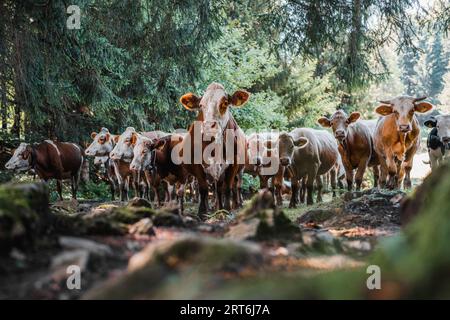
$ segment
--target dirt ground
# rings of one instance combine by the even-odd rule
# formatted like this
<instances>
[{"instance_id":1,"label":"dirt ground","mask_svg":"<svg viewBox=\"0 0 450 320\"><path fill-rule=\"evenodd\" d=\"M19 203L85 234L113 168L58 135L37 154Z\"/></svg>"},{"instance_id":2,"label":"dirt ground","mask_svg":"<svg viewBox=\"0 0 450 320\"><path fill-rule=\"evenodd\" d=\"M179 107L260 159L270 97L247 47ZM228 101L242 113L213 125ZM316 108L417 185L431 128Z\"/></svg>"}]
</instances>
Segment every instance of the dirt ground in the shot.
<instances>
[{"instance_id":1,"label":"dirt ground","mask_svg":"<svg viewBox=\"0 0 450 320\"><path fill-rule=\"evenodd\" d=\"M8 256L0 258L0 299L74 299L104 296L90 293L93 288L98 288L122 278L126 279L132 271L133 261L145 253L148 247L156 247L182 239L195 239L200 242L221 239L226 243L254 246L258 252L258 264L244 264L231 270L220 268L214 272L214 285L220 285L232 279L258 277L278 272L311 274L337 269L358 267L365 264L365 258L370 254L380 241L399 232L400 228L399 211L400 203L405 194L399 191L392 192L371 189L361 192L346 193L334 199L327 195L324 202L310 206L302 205L294 209L288 209L286 200L281 211L262 196L246 203L246 209L234 212L216 212L206 221L199 221L195 214L197 204L187 203L184 216L180 217L165 207L166 216L140 219L137 223L123 223L128 232L118 235L91 234L78 236L59 234L33 251L13 249ZM107 216L119 208L127 208L125 203L115 202L100 203L95 201L66 201L53 204L51 210L65 216L87 218L85 217ZM196 297L196 294L167 291L166 285L150 287L151 297L168 298L183 298ZM81 269L81 289L67 289L68 272L67 267L71 265L79 265ZM282 224L289 226L289 233L284 233L277 224L280 216L288 218ZM264 218L253 216L258 210L264 213ZM134 294L126 295L120 298L136 298ZM250 212L250 218L241 212ZM267 218L267 212L275 218ZM215 268L205 267L209 271Z\"/></svg>"}]
</instances>

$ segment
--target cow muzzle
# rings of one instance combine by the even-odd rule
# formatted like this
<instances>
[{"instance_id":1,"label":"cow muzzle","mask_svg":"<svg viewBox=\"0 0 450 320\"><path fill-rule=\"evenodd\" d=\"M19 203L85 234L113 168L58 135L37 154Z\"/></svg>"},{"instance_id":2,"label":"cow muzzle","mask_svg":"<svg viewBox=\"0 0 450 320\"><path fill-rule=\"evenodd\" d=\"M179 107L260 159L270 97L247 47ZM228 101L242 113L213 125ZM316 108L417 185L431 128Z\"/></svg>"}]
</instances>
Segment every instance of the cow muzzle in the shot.
<instances>
[{"instance_id":1,"label":"cow muzzle","mask_svg":"<svg viewBox=\"0 0 450 320\"><path fill-rule=\"evenodd\" d=\"M280 164L283 166L289 166L291 161L290 160L289 158L280 158Z\"/></svg>"},{"instance_id":2,"label":"cow muzzle","mask_svg":"<svg viewBox=\"0 0 450 320\"><path fill-rule=\"evenodd\" d=\"M398 127L400 132L406 133L410 131L411 131L411 127L408 123L407 125L399 125Z\"/></svg>"},{"instance_id":3,"label":"cow muzzle","mask_svg":"<svg viewBox=\"0 0 450 320\"><path fill-rule=\"evenodd\" d=\"M346 135L345 136L345 131L343 130L336 130L335 134L335 138L338 140L342 140L345 139Z\"/></svg>"},{"instance_id":4,"label":"cow muzzle","mask_svg":"<svg viewBox=\"0 0 450 320\"><path fill-rule=\"evenodd\" d=\"M441 139L443 144L444 144L447 149L449 149L450 141L450 137L442 137Z\"/></svg>"}]
</instances>

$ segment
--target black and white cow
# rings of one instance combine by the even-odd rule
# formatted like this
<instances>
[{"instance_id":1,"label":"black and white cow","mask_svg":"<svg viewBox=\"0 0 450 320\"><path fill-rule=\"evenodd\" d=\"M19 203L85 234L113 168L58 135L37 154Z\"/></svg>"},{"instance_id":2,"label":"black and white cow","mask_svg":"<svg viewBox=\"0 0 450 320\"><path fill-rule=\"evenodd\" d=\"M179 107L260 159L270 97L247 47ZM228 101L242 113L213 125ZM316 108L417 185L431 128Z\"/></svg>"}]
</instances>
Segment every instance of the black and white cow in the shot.
<instances>
[{"instance_id":1,"label":"black and white cow","mask_svg":"<svg viewBox=\"0 0 450 320\"><path fill-rule=\"evenodd\" d=\"M450 115L439 115L431 118L425 121L424 125L432 129L428 135L427 144L428 151L430 162L431 169L433 170L442 163L443 160L448 157L448 151L450 148Z\"/></svg>"}]
</instances>

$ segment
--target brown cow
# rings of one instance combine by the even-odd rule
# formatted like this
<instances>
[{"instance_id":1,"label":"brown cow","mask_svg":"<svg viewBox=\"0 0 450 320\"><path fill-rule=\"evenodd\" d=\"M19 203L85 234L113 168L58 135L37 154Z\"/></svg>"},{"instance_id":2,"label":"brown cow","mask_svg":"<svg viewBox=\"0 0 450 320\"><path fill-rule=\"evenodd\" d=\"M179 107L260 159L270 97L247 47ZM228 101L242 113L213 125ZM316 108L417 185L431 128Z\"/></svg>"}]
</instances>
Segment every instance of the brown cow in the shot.
<instances>
[{"instance_id":1,"label":"brown cow","mask_svg":"<svg viewBox=\"0 0 450 320\"><path fill-rule=\"evenodd\" d=\"M141 135L150 139L156 139L168 134L161 131L155 131L138 133L133 127L129 127L120 135L115 137L115 145L113 149L110 153L110 156L113 161L115 168L116 175L118 180L121 197L121 201L128 199L128 186L131 180L133 183L134 192L136 197L140 196L143 194L147 194L148 190L153 185L148 185L148 177L144 179L144 173L130 169L130 164L133 158L134 154L133 150L139 136ZM143 186L144 191L142 192L141 184L145 184Z\"/></svg>"},{"instance_id":2,"label":"brown cow","mask_svg":"<svg viewBox=\"0 0 450 320\"><path fill-rule=\"evenodd\" d=\"M39 144L33 144L21 143L5 166L5 169L23 171L33 169L36 174L43 180L47 182L50 179L57 179L57 191L61 200L63 200L62 193L62 179L71 179L72 197L76 199L78 187L81 171L85 168L87 163L84 158L84 153L80 146L73 143L59 142L55 142L50 140L46 140Z\"/></svg>"},{"instance_id":3,"label":"brown cow","mask_svg":"<svg viewBox=\"0 0 450 320\"><path fill-rule=\"evenodd\" d=\"M373 144L372 133L369 127L362 121L357 121L360 117L360 112L352 112L349 117L343 110L337 110L330 118L324 117L317 120L324 127L331 127L338 144L338 148L345 168L348 190L352 190L354 176L356 184L356 190L360 190L364 174L367 166L371 165L374 169L374 187L377 187L378 175L378 162L377 155L374 150ZM356 168L356 175L353 174Z\"/></svg>"},{"instance_id":4,"label":"brown cow","mask_svg":"<svg viewBox=\"0 0 450 320\"><path fill-rule=\"evenodd\" d=\"M261 133L253 133L247 137L247 144L248 160L245 166L244 172L259 178L261 189L269 189L274 197L276 198L277 205L282 205L282 193L283 183L284 167L279 164L278 157L278 148L276 144L279 134L276 132L263 132ZM275 159L275 163L271 161Z\"/></svg>"},{"instance_id":5,"label":"brown cow","mask_svg":"<svg viewBox=\"0 0 450 320\"><path fill-rule=\"evenodd\" d=\"M386 186L391 189L396 188L400 188L404 179L404 188L411 188L410 172L412 168L413 160L416 151L420 145L420 130L419 123L415 115L416 112L422 113L430 111L433 107L429 102L423 101L427 97L415 98L407 96L401 96L388 101L381 101L382 105L376 108L376 112L383 116L379 120L376 127L374 137L374 146L379 158L381 167L381 172L380 183L382 187ZM389 180L386 182L387 176Z\"/></svg>"},{"instance_id":6,"label":"brown cow","mask_svg":"<svg viewBox=\"0 0 450 320\"><path fill-rule=\"evenodd\" d=\"M332 188L336 189L336 165L340 160L340 155L334 138L328 131L306 128L295 129L289 133L284 133L280 134L278 141L280 163L287 168L287 170L291 177L291 182L292 194L290 203L290 207L294 207L297 205L300 180L305 178L304 183L306 184L307 198L307 204L313 204L313 196L314 182L316 182L317 192L317 201L321 201L322 183L321 175L331 172L331 180Z\"/></svg>"},{"instance_id":7,"label":"brown cow","mask_svg":"<svg viewBox=\"0 0 450 320\"><path fill-rule=\"evenodd\" d=\"M188 174L183 165L178 165L173 162L172 157L172 151L176 145L180 144L183 140L183 136L178 134L164 136L163 138L154 140L147 138L139 138L134 151L134 158L130 165L132 170L143 170L147 174L152 176L154 180L158 179L166 181L169 186L169 194L168 201L171 201L171 186L176 186L176 194L180 207L180 214L182 214L184 209L184 189L187 182Z\"/></svg>"},{"instance_id":8,"label":"brown cow","mask_svg":"<svg viewBox=\"0 0 450 320\"><path fill-rule=\"evenodd\" d=\"M240 89L232 95L228 95L223 86L217 83L210 83L202 97L198 97L192 93L188 93L182 96L180 101L183 106L190 111L199 111L197 121L190 126L188 135L181 144L181 155L183 165L189 173L196 177L199 185L200 201L198 212L200 217L204 217L208 209L208 190L207 171L217 179L223 176L223 183L218 189L219 205L227 210L231 209L231 193L233 189L233 202L236 207L239 201L237 192L236 175L242 170L245 163L245 149L246 145L245 136L229 110L230 105L238 107L246 103L249 97L249 93ZM224 203L222 204L222 194L224 194Z\"/></svg>"}]
</instances>

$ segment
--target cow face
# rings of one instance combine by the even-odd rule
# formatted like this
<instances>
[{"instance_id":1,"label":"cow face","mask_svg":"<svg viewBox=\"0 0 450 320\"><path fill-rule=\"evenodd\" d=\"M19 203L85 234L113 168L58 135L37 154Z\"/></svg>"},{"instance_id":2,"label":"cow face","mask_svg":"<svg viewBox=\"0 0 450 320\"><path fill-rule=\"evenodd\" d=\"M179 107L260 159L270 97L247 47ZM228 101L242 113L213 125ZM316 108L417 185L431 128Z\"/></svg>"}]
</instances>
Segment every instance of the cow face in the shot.
<instances>
[{"instance_id":1,"label":"cow face","mask_svg":"<svg viewBox=\"0 0 450 320\"><path fill-rule=\"evenodd\" d=\"M116 136L110 134L108 128L102 128L99 133L93 132L91 133L91 137L93 141L88 147L85 151L86 156L103 157L108 155L112 150L114 146L114 137Z\"/></svg>"},{"instance_id":2,"label":"cow face","mask_svg":"<svg viewBox=\"0 0 450 320\"><path fill-rule=\"evenodd\" d=\"M401 133L406 133L412 130L412 121L414 117L414 112L424 113L430 111L433 107L429 102L423 101L427 97L417 98L403 96L387 101L381 101L383 104L377 107L375 111L379 114L383 116L394 115L397 127L397 131Z\"/></svg>"},{"instance_id":3,"label":"cow face","mask_svg":"<svg viewBox=\"0 0 450 320\"><path fill-rule=\"evenodd\" d=\"M352 112L349 117L343 110L337 110L329 120L327 117L322 117L317 121L324 127L331 127L335 136L338 141L344 141L347 136L348 130L348 126L352 123L356 121L360 118L360 112Z\"/></svg>"},{"instance_id":4,"label":"cow face","mask_svg":"<svg viewBox=\"0 0 450 320\"><path fill-rule=\"evenodd\" d=\"M107 156L95 156L94 161L94 165L97 166L104 166L108 160L110 158Z\"/></svg>"},{"instance_id":5,"label":"cow face","mask_svg":"<svg viewBox=\"0 0 450 320\"><path fill-rule=\"evenodd\" d=\"M196 110L202 110L203 118L201 129L202 134L210 137L214 137L216 141L221 138L221 136L230 118L229 106L234 106L239 107L246 103L249 97L249 93L242 90L238 90L231 96L226 93L224 87L217 83L211 83L208 87L202 97L198 97L191 93L188 93L182 96L180 100L181 104L187 109L191 111Z\"/></svg>"},{"instance_id":6,"label":"cow face","mask_svg":"<svg viewBox=\"0 0 450 320\"><path fill-rule=\"evenodd\" d=\"M110 154L111 159L118 160L131 161L133 157L133 149L138 137L138 134L133 127L128 127L125 132L115 138L116 145L113 149Z\"/></svg>"},{"instance_id":7,"label":"cow face","mask_svg":"<svg viewBox=\"0 0 450 320\"><path fill-rule=\"evenodd\" d=\"M5 164L5 168L9 170L24 171L29 170L31 167L31 156L32 150L30 145L26 143L21 143L18 148L14 151L13 155L9 161Z\"/></svg>"},{"instance_id":8,"label":"cow face","mask_svg":"<svg viewBox=\"0 0 450 320\"><path fill-rule=\"evenodd\" d=\"M268 154L276 148L276 141L277 137L274 135L268 135L263 133L261 134L254 133L249 136L247 140L247 151L249 163L253 165L260 166L267 163L265 161L270 155Z\"/></svg>"},{"instance_id":9,"label":"cow face","mask_svg":"<svg viewBox=\"0 0 450 320\"><path fill-rule=\"evenodd\" d=\"M437 134L442 143L448 148L450 147L450 115L439 115L437 116L424 122L426 126L431 128L435 127L437 131Z\"/></svg>"},{"instance_id":10,"label":"cow face","mask_svg":"<svg viewBox=\"0 0 450 320\"><path fill-rule=\"evenodd\" d=\"M133 159L130 165L130 170L143 170L151 165L152 162L151 155L152 157L151 148L153 142L152 140L144 137L139 137L134 148L133 152L134 154Z\"/></svg>"},{"instance_id":11,"label":"cow face","mask_svg":"<svg viewBox=\"0 0 450 320\"><path fill-rule=\"evenodd\" d=\"M286 133L282 133L279 137L278 141L279 157L281 166L288 166L292 163L292 159L295 149L300 149L304 148L308 145L309 141L306 137L300 137L295 140L291 135Z\"/></svg>"}]
</instances>

